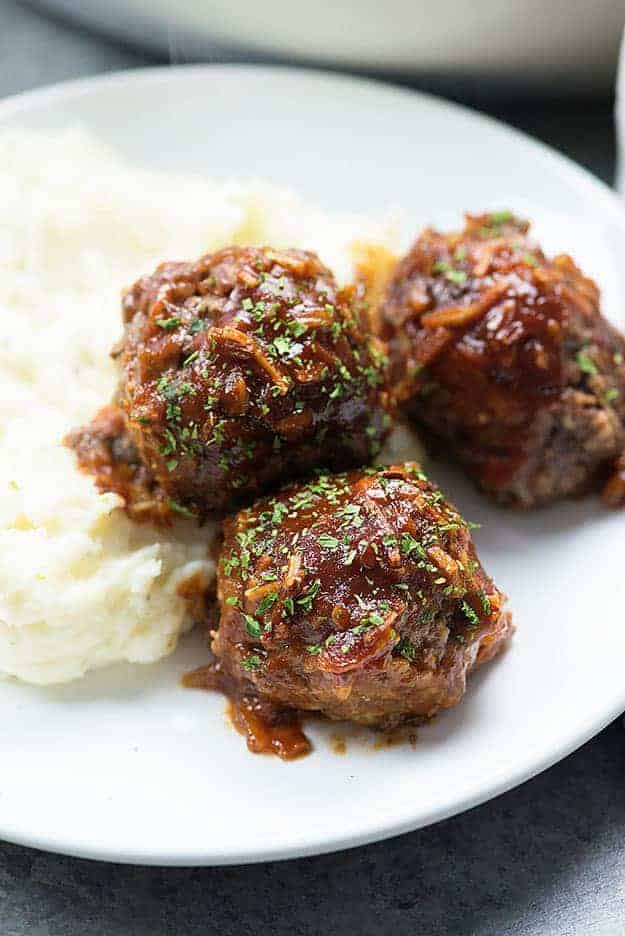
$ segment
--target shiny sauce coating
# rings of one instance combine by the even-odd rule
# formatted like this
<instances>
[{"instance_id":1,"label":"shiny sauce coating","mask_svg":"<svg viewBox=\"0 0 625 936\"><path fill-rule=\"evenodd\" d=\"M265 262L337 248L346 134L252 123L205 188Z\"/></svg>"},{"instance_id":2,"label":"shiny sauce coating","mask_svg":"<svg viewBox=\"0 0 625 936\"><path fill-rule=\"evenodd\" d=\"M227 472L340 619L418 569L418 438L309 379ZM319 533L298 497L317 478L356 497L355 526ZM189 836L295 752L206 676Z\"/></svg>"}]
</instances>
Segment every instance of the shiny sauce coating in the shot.
<instances>
[{"instance_id":1,"label":"shiny sauce coating","mask_svg":"<svg viewBox=\"0 0 625 936\"><path fill-rule=\"evenodd\" d=\"M437 436L443 437L484 488L505 495L515 478L535 456L540 415L568 402L567 391L580 391L579 406L573 399L570 418L576 419L575 408L610 408L621 423L625 417L625 369L623 365L624 341L599 313L599 291L566 254L549 259L528 236L529 225L506 212L468 217L464 230L452 235L426 229L397 268L384 304L385 336L391 343L393 371L397 392L411 414ZM614 448L618 447L621 431L613 426ZM588 474L594 469L589 455Z\"/></svg>"},{"instance_id":2,"label":"shiny sauce coating","mask_svg":"<svg viewBox=\"0 0 625 936\"><path fill-rule=\"evenodd\" d=\"M353 289L339 289L331 273L312 252L232 247L190 263L165 264L128 291L124 300L125 336L116 353L123 373L118 402L126 415L129 432L147 468L167 494L172 508L200 517L230 508L277 482L324 464L336 468L369 461L378 451L391 423L386 408L384 345L362 330Z\"/></svg>"},{"instance_id":3,"label":"shiny sauce coating","mask_svg":"<svg viewBox=\"0 0 625 936\"><path fill-rule=\"evenodd\" d=\"M346 719L385 729L431 716L441 708L456 704L464 693L466 673L499 650L511 632L509 616L503 608L504 598L485 573L475 554L468 525L413 462L398 466L369 468L336 475L320 474L307 483L293 484L224 522L224 544L218 569L219 626L212 636L214 683L236 700L246 699L246 713L257 712L279 725L281 711L315 711L335 719Z\"/></svg>"}]
</instances>

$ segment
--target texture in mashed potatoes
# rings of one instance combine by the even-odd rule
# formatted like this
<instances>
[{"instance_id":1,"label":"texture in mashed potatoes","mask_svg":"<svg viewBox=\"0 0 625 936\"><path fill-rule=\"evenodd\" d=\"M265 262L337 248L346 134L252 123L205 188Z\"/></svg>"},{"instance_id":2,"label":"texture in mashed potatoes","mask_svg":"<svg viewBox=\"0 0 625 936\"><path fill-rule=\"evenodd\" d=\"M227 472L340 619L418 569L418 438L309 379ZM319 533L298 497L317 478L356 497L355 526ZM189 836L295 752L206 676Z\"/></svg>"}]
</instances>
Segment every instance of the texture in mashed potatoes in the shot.
<instances>
[{"instance_id":1,"label":"texture in mashed potatoes","mask_svg":"<svg viewBox=\"0 0 625 936\"><path fill-rule=\"evenodd\" d=\"M153 662L171 651L189 622L185 603L176 588L196 573L209 585L215 573L209 549L217 528L209 523L201 529L183 519L167 532L129 522L116 495L99 494L60 442L68 430L85 422L112 397L116 377L108 352L120 334L119 296L121 288L166 259L188 259L231 243L314 248L342 281L353 277L353 242L369 242L396 250L396 230L392 223L329 216L303 203L293 194L259 182L218 183L198 177L144 171L126 167L114 153L83 132L50 133L5 130L0 140L0 402L0 672L36 683L60 682L81 676L88 669L121 660Z\"/></svg>"}]
</instances>

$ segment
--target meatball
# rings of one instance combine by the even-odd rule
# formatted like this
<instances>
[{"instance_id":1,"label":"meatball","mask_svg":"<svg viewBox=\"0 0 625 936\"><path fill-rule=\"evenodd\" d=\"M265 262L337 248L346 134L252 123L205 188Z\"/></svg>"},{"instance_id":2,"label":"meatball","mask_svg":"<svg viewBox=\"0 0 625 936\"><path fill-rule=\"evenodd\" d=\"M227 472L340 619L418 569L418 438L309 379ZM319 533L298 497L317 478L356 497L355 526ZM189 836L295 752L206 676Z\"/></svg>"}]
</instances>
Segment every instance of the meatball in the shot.
<instances>
[{"instance_id":1,"label":"meatball","mask_svg":"<svg viewBox=\"0 0 625 936\"><path fill-rule=\"evenodd\" d=\"M625 450L619 458L614 466L614 470L604 487L603 494L604 501L609 505L615 507L625 507Z\"/></svg>"},{"instance_id":2,"label":"meatball","mask_svg":"<svg viewBox=\"0 0 625 936\"><path fill-rule=\"evenodd\" d=\"M138 522L167 523L171 515L171 507L163 491L157 484L141 460L137 449L128 434L123 411L111 404L102 408L88 426L72 431L64 440L66 445L74 450L80 468L92 476L99 490L118 494L123 499L126 512L130 518Z\"/></svg>"},{"instance_id":3,"label":"meatball","mask_svg":"<svg viewBox=\"0 0 625 936\"><path fill-rule=\"evenodd\" d=\"M332 719L344 719L389 729L405 722L427 718L458 703L464 693L467 673L496 653L511 633L510 615L503 609L504 597L484 571L476 555L468 525L413 461L399 466L367 468L336 475L320 474L309 482L289 485L275 496L260 501L225 522L223 548L218 569L219 626L211 645L217 660L212 672L249 711L284 724L284 708L320 712Z\"/></svg>"},{"instance_id":4,"label":"meatball","mask_svg":"<svg viewBox=\"0 0 625 936\"><path fill-rule=\"evenodd\" d=\"M625 340L600 314L598 289L565 254L549 259L529 237L529 225L506 212L468 217L463 231L447 235L426 229L398 266L382 307L397 392L409 415L447 446L484 490L500 503L529 507L585 492L605 478L625 444Z\"/></svg>"},{"instance_id":5,"label":"meatball","mask_svg":"<svg viewBox=\"0 0 625 936\"><path fill-rule=\"evenodd\" d=\"M121 365L122 377L117 402L126 419L128 433L148 471L168 497L173 508L199 517L226 510L277 482L324 464L337 470L370 461L378 451L390 425L384 381L386 360L382 344L362 331L353 288L339 289L333 276L313 252L233 247L206 256L194 263L165 263L152 275L139 280L124 296L125 335L115 353Z\"/></svg>"}]
</instances>

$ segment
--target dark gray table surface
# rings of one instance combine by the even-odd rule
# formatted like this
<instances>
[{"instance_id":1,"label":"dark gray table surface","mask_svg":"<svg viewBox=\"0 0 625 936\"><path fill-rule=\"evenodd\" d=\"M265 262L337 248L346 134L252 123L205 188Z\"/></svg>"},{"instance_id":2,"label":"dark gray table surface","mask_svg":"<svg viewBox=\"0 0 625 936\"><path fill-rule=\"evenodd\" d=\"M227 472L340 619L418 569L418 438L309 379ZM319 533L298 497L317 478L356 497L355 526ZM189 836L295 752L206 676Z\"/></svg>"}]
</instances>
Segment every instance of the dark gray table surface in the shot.
<instances>
[{"instance_id":1,"label":"dark gray table surface","mask_svg":"<svg viewBox=\"0 0 625 936\"><path fill-rule=\"evenodd\" d=\"M56 856L0 842L0 936L139 936L145 934L290 934L318 934L446 936L539 936L618 936L625 933L625 733L619 720L557 766L519 788L483 806L438 825L387 842L312 859L227 869L164 869L117 866ZM156 62L148 54L124 48L8 0L0 0L0 96L59 80ZM508 99L495 86L484 92L475 83L443 89L549 142L611 183L615 169L611 99L559 99L554 94L529 101L518 94ZM420 86L436 87L431 79Z\"/></svg>"}]
</instances>

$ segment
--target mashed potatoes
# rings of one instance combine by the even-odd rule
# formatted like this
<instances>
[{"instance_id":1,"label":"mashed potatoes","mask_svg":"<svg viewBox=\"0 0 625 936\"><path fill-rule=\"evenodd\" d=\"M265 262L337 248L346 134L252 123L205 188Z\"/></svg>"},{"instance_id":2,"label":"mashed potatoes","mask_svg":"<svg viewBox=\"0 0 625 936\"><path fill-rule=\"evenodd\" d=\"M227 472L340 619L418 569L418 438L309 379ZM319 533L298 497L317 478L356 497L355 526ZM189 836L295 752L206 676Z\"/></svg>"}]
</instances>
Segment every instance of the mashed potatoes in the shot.
<instances>
[{"instance_id":1,"label":"mashed potatoes","mask_svg":"<svg viewBox=\"0 0 625 936\"><path fill-rule=\"evenodd\" d=\"M108 352L120 333L119 290L164 259L186 259L230 243L264 243L315 249L342 280L352 276L353 242L374 242L394 251L397 237L393 226L354 218L329 217L289 193L261 183L216 183L206 179L130 169L96 140L76 131L58 134L11 131L0 134L0 430L0 672L40 684L79 678L88 669L123 660L150 663L173 650L179 635L190 623L178 586L193 575L210 582L215 572L208 548L216 532L213 524L200 530L183 520L166 532L134 525L126 517L115 494L100 495L75 466L73 455L60 444L67 430L85 422L111 397L116 378Z\"/></svg>"}]
</instances>

